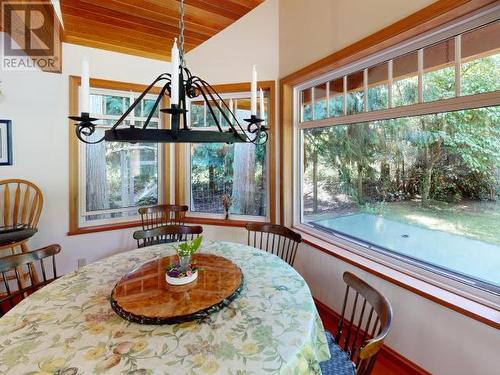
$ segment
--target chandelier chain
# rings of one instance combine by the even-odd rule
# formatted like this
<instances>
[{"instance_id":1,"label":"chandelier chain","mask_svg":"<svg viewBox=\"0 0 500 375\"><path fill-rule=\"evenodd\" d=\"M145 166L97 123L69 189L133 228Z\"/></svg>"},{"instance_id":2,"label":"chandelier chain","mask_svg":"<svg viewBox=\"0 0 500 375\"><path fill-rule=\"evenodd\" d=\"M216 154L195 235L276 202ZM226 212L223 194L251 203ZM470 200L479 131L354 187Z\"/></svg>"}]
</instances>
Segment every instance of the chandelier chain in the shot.
<instances>
[{"instance_id":1,"label":"chandelier chain","mask_svg":"<svg viewBox=\"0 0 500 375\"><path fill-rule=\"evenodd\" d=\"M180 34L179 45L180 43L179 49L180 61L180 65L184 68L186 67L186 63L184 57L184 27L185 29L184 21L184 0L180 0L180 15L179 22Z\"/></svg>"}]
</instances>

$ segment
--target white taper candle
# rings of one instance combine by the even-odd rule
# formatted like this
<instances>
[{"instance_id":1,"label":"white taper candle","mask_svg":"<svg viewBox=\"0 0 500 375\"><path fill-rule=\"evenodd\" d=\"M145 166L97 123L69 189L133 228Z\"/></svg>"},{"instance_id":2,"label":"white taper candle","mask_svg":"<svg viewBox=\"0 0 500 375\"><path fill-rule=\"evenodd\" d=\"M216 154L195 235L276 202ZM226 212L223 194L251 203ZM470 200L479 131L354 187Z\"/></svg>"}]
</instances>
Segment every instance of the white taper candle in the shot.
<instances>
[{"instance_id":1,"label":"white taper candle","mask_svg":"<svg viewBox=\"0 0 500 375\"><path fill-rule=\"evenodd\" d=\"M81 83L80 112L84 112L89 113L89 106L90 88L90 84L89 63L87 57L84 57L82 61L81 68Z\"/></svg>"},{"instance_id":2,"label":"white taper candle","mask_svg":"<svg viewBox=\"0 0 500 375\"><path fill-rule=\"evenodd\" d=\"M171 94L170 105L179 105L179 67L180 63L179 52L177 45L177 38L175 38L174 41L171 52Z\"/></svg>"},{"instance_id":3,"label":"white taper candle","mask_svg":"<svg viewBox=\"0 0 500 375\"><path fill-rule=\"evenodd\" d=\"M252 73L251 88L251 115L257 115L257 74L256 65L253 65Z\"/></svg>"}]
</instances>

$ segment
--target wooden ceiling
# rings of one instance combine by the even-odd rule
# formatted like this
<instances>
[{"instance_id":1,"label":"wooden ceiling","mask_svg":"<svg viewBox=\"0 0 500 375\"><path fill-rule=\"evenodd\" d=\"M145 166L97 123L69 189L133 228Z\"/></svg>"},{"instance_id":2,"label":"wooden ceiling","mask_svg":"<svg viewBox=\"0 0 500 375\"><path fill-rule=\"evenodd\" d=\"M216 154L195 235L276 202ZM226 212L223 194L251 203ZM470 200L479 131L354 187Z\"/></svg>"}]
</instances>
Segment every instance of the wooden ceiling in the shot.
<instances>
[{"instance_id":1,"label":"wooden ceiling","mask_svg":"<svg viewBox=\"0 0 500 375\"><path fill-rule=\"evenodd\" d=\"M164 60L170 60L170 55L173 39L179 35L179 0L60 0L64 26L64 33L63 40L68 43L76 44L135 55ZM191 50L233 23L265 0L185 0L185 51Z\"/></svg>"}]
</instances>

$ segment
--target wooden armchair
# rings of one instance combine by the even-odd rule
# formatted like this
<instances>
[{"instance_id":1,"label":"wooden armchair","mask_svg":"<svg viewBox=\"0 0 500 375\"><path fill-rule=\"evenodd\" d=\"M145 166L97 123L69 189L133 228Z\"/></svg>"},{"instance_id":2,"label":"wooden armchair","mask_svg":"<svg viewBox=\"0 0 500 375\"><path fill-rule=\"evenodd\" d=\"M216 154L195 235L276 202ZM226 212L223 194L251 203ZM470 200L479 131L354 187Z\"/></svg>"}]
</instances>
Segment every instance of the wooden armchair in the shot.
<instances>
[{"instance_id":1,"label":"wooden armchair","mask_svg":"<svg viewBox=\"0 0 500 375\"><path fill-rule=\"evenodd\" d=\"M302 241L301 235L285 227L276 224L260 223L248 223L246 227L248 234L247 242L249 246L255 247L266 251L278 256L292 266L294 262L298 246Z\"/></svg>"},{"instance_id":2,"label":"wooden armchair","mask_svg":"<svg viewBox=\"0 0 500 375\"><path fill-rule=\"evenodd\" d=\"M43 205L43 195L40 189L34 184L26 180L14 179L0 180L0 227L10 227L21 226L28 230L36 231ZM16 252L16 248L20 247L21 251L25 252L29 251L27 244L28 239L20 239L0 246L0 250L10 249L12 254Z\"/></svg>"},{"instance_id":3,"label":"wooden armchair","mask_svg":"<svg viewBox=\"0 0 500 375\"><path fill-rule=\"evenodd\" d=\"M51 282L57 278L55 255L59 253L61 249L60 245L54 244L43 248L25 253L11 255L6 257L0 258L0 275L2 275L4 292L0 294L0 316L2 316L9 310L27 296ZM41 270L42 280L40 281L36 278L33 270L38 267ZM22 271L29 275L29 284L23 283ZM9 282L7 274L13 272L15 275L16 282ZM51 261L43 261L47 258L52 258Z\"/></svg>"},{"instance_id":4,"label":"wooden armchair","mask_svg":"<svg viewBox=\"0 0 500 375\"><path fill-rule=\"evenodd\" d=\"M138 248L165 243L185 241L191 240L199 236L203 232L203 228L200 226L168 225L147 230L139 230L134 232L133 237L136 239Z\"/></svg>"},{"instance_id":5,"label":"wooden armchair","mask_svg":"<svg viewBox=\"0 0 500 375\"><path fill-rule=\"evenodd\" d=\"M185 215L188 210L188 206L182 205L171 205L165 204L149 207L141 207L138 211L141 216L142 226L143 230L147 230L167 225L184 225Z\"/></svg>"},{"instance_id":6,"label":"wooden armchair","mask_svg":"<svg viewBox=\"0 0 500 375\"><path fill-rule=\"evenodd\" d=\"M344 374L354 374L367 375L371 373L379 352L391 328L392 316L392 308L386 298L379 292L352 273L346 272L342 276L347 285L340 319L338 323L334 338L329 332L326 333L331 355L331 359L320 364L323 375ZM353 298L349 298L351 289L354 293Z\"/></svg>"}]
</instances>

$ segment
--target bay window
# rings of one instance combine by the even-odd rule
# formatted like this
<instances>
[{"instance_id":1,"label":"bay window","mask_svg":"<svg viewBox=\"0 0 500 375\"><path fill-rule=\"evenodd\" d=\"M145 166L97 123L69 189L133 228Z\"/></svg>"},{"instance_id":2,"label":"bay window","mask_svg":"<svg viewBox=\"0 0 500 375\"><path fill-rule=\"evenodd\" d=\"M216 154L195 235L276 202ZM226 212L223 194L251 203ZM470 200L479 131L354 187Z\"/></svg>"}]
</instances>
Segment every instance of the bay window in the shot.
<instances>
[{"instance_id":1,"label":"bay window","mask_svg":"<svg viewBox=\"0 0 500 375\"><path fill-rule=\"evenodd\" d=\"M403 269L421 270L428 277L433 275L497 305L500 300L500 233L498 229L500 207L500 23L486 16L483 25L472 24L468 30L463 24L430 34L427 42L421 38L413 51L409 43L366 59L295 87L295 153L294 226L332 241L350 244L355 251L393 264Z\"/></svg>"}]
</instances>

